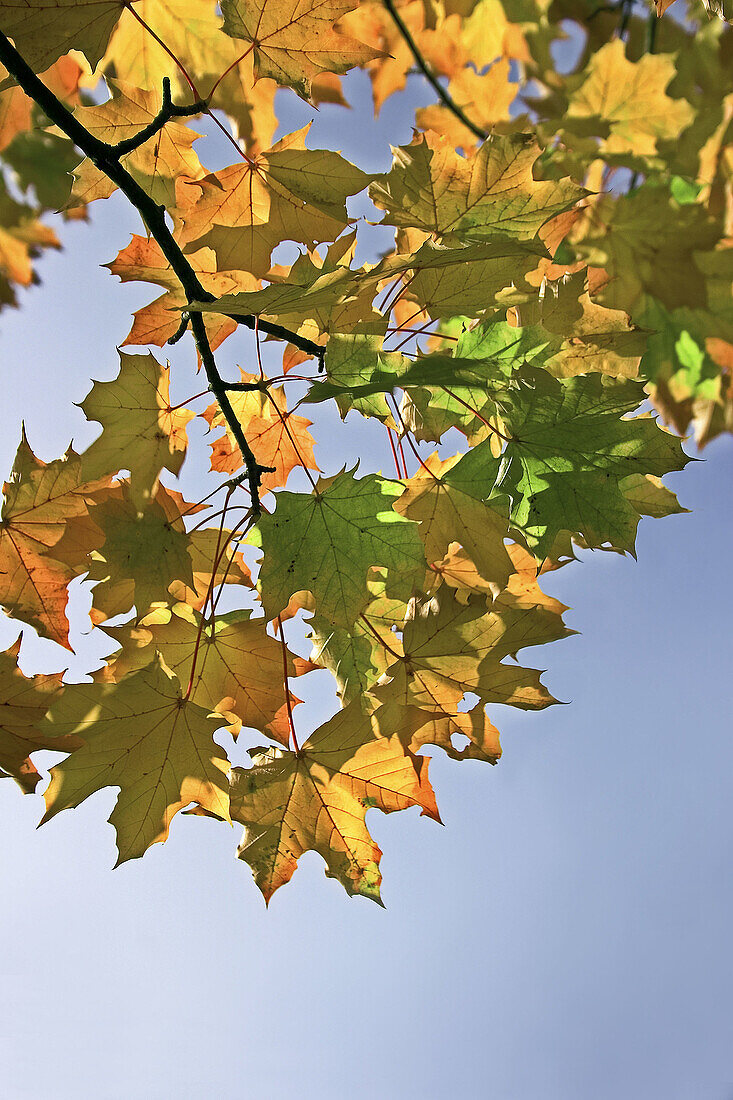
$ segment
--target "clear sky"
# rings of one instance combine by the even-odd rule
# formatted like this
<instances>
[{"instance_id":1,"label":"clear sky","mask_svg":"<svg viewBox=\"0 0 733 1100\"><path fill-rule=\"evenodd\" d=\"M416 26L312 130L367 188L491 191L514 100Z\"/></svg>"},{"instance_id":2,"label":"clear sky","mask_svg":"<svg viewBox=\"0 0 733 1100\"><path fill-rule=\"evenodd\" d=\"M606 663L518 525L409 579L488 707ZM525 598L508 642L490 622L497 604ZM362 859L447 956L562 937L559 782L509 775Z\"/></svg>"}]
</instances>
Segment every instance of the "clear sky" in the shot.
<instances>
[{"instance_id":1,"label":"clear sky","mask_svg":"<svg viewBox=\"0 0 733 1100\"><path fill-rule=\"evenodd\" d=\"M216 822L176 817L167 843L113 872L112 789L35 831L42 800L0 783L2 843L0 1093L5 1100L161 1100L195 1097L439 1100L731 1100L733 1093L731 798L733 758L730 548L733 534L733 439L713 443L699 461L666 481L692 513L640 524L638 561L598 552L544 580L547 589L573 607L566 619L579 635L520 656L547 669L545 682L567 704L533 715L496 707L493 716L503 733L504 757L496 768L437 755L430 766L446 828L408 812L386 816L370 810L369 824L383 850L385 911L361 898L349 899L312 852L266 910L247 867L233 858L239 832ZM93 437L73 403L86 395L90 377L113 377L131 310L150 299L148 288L122 285L99 266L126 244L136 220L115 198L93 210L93 225L62 228L66 249L39 262L44 285L23 296L23 309L0 318L3 384L0 466L8 472L24 416L31 443L45 460L58 456L74 434L83 446ZM318 123L354 160L373 165L376 146L358 118L325 108ZM63 667L63 653L51 643L24 649L25 669ZM378 139L410 140L396 104L385 111ZM333 710L333 697L316 689L302 724L312 727ZM228 341L229 362L248 363L248 336ZM313 113L297 104L290 121L298 124ZM177 362L192 361L192 348L177 346ZM386 467L386 454L373 452L372 465ZM3 645L16 635L0 622Z\"/></svg>"}]
</instances>

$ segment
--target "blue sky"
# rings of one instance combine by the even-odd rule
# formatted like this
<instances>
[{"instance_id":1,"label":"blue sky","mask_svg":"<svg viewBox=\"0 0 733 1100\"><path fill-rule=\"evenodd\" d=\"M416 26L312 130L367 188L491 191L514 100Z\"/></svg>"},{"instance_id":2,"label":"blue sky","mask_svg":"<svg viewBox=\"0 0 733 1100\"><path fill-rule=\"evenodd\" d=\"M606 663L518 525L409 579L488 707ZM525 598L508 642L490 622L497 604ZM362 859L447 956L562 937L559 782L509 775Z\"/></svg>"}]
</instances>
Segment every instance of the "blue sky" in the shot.
<instances>
[{"instance_id":1,"label":"blue sky","mask_svg":"<svg viewBox=\"0 0 733 1100\"><path fill-rule=\"evenodd\" d=\"M10 1100L143 1100L224 1095L246 1098L489 1098L495 1100L729 1100L733 1095L733 970L729 942L732 911L730 777L733 766L730 549L733 532L733 439L723 439L668 482L692 513L640 524L637 561L599 552L545 580L545 587L572 607L566 620L580 634L523 657L547 669L544 681L565 704L534 716L496 707L505 755L497 768L436 756L431 766L445 829L410 812L385 816L370 810L370 826L383 850L385 910L346 895L312 852L266 911L246 866L234 859L238 831L211 821L177 817L168 842L114 872L114 832L106 822L116 795L108 790L36 831L42 801L0 784L4 904L0 907L2 1096ZM114 198L93 211L93 225L64 227L65 252L41 260L43 283L0 323L4 389L0 465L9 470L24 416L31 443L44 459L56 457L74 435L82 446L93 437L74 405L89 390L89 377L113 377L131 310L147 301L147 289L121 285L97 265L111 259L139 226ZM326 107L318 124L340 127L344 152L365 165L375 140L354 120ZM50 643L23 651L27 669L60 667L59 650ZM410 140L398 105L386 108L378 139ZM305 724L314 725L332 711L332 696L311 698ZM247 336L226 354L247 364ZM191 364L192 350L177 346L177 362ZM296 104L291 123L311 114Z\"/></svg>"}]
</instances>

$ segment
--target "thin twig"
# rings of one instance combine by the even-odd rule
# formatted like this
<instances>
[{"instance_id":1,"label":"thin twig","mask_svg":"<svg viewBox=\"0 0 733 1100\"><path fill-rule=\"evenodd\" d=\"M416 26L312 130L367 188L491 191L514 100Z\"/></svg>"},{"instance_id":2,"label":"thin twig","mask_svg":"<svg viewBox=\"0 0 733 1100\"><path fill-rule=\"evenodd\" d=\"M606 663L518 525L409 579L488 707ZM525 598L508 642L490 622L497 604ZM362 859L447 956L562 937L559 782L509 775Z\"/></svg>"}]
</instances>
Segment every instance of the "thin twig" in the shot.
<instances>
[{"instance_id":1,"label":"thin twig","mask_svg":"<svg viewBox=\"0 0 733 1100\"><path fill-rule=\"evenodd\" d=\"M480 140L486 140L489 134L470 120L463 110L459 107L438 80L423 58L409 30L402 19L391 0L384 0L384 4L402 35L418 67L434 89L442 102L455 116L465 126Z\"/></svg>"}]
</instances>

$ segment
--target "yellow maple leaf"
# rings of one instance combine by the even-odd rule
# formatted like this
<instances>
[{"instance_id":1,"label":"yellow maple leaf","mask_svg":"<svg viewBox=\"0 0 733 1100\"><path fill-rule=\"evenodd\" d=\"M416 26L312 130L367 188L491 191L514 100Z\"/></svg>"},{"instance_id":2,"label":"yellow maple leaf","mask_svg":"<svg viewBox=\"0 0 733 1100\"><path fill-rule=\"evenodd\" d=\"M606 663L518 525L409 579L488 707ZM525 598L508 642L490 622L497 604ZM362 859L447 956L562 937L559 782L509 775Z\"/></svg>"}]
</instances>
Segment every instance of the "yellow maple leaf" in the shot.
<instances>
[{"instance_id":1,"label":"yellow maple leaf","mask_svg":"<svg viewBox=\"0 0 733 1100\"><path fill-rule=\"evenodd\" d=\"M121 158L121 163L152 199L167 206L175 205L177 178L200 179L205 173L192 146L200 135L180 123L168 122L163 128L136 149ZM160 91L145 91L125 82L108 78L113 97L99 105L77 108L74 113L79 122L97 139L113 145L134 137L156 117L160 104ZM104 171L87 158L74 172L75 180L69 204L69 208L109 196L117 189Z\"/></svg>"},{"instance_id":2,"label":"yellow maple leaf","mask_svg":"<svg viewBox=\"0 0 733 1100\"><path fill-rule=\"evenodd\" d=\"M207 245L215 250L220 270L240 270L264 277L268 272L272 250L283 240L293 240L310 246L319 242L335 240L349 222L345 199L364 188L368 180L366 174L333 151L306 149L305 140L309 127L285 136L270 149L254 158L235 164L179 189L179 213L183 222L179 237L188 252Z\"/></svg>"},{"instance_id":3,"label":"yellow maple leaf","mask_svg":"<svg viewBox=\"0 0 733 1100\"><path fill-rule=\"evenodd\" d=\"M254 767L232 770L232 817L246 826L238 856L251 866L257 883L267 902L275 891L292 877L302 853L315 849L327 863L326 875L338 879L349 894L361 894L380 903L380 850L371 837L365 823L366 810L373 807L388 813L418 805L426 815L440 821L428 777L428 759L410 756L395 733L390 736L380 722L380 710L370 717L354 702L314 732L299 751L284 753L278 749L253 753Z\"/></svg>"},{"instance_id":4,"label":"yellow maple leaf","mask_svg":"<svg viewBox=\"0 0 733 1100\"><path fill-rule=\"evenodd\" d=\"M126 5L125 0L0 0L0 23L4 33L10 37L28 65L36 72L42 72L72 49L82 51L93 68L104 53L111 33Z\"/></svg>"},{"instance_id":5,"label":"yellow maple leaf","mask_svg":"<svg viewBox=\"0 0 733 1100\"><path fill-rule=\"evenodd\" d=\"M477 127L487 131L498 123L510 120L510 107L515 98L519 86L510 80L510 60L500 58L484 73L477 73L469 67L461 68L449 82L447 90L451 99ZM422 129L431 129L447 139L454 148L460 147L466 151L473 150L479 139L454 113L442 104L433 105L416 110L416 121Z\"/></svg>"},{"instance_id":6,"label":"yellow maple leaf","mask_svg":"<svg viewBox=\"0 0 733 1100\"><path fill-rule=\"evenodd\" d=\"M407 481L405 492L394 504L395 511L419 523L419 534L425 546L426 560L431 567L445 556L452 542L458 539L491 585L495 595L506 586L513 567L504 544L507 528L507 519L482 502L442 480L442 476L460 459L459 455L441 462L436 451L424 461L424 465Z\"/></svg>"},{"instance_id":7,"label":"yellow maple leaf","mask_svg":"<svg viewBox=\"0 0 733 1100\"><path fill-rule=\"evenodd\" d=\"M362 65L381 53L340 32L338 25L339 18L357 6L354 0L298 0L287 6L273 0L223 0L224 29L229 35L252 43L257 77L268 77L295 90L306 99L310 96L312 79L321 72L342 73L354 66Z\"/></svg>"},{"instance_id":8,"label":"yellow maple leaf","mask_svg":"<svg viewBox=\"0 0 733 1100\"><path fill-rule=\"evenodd\" d=\"M60 741L56 738L47 738L38 727L50 705L63 689L60 673L25 677L16 664L21 644L20 639L6 651L0 654L0 776L11 775L25 793L34 791L41 777L30 757L31 753L45 749L54 751L76 748L80 741L72 737Z\"/></svg>"},{"instance_id":9,"label":"yellow maple leaf","mask_svg":"<svg viewBox=\"0 0 733 1100\"><path fill-rule=\"evenodd\" d=\"M630 153L643 156L655 154L658 140L674 140L694 120L695 112L685 99L674 99L666 94L666 88L676 75L674 59L670 55L646 54L633 63L626 58L624 42L619 38L606 44L594 54L588 66L588 76L578 90L570 96L567 118L601 118L610 125L610 135L601 141L601 153Z\"/></svg>"},{"instance_id":10,"label":"yellow maple leaf","mask_svg":"<svg viewBox=\"0 0 733 1100\"><path fill-rule=\"evenodd\" d=\"M268 387L268 395L259 391L232 393L230 400L239 422L246 425L247 439L262 465L275 467L272 471L263 474L261 484L262 491L284 486L292 470L297 468L318 469L313 450L314 440L308 429L313 422L288 410L283 387ZM217 405L212 405L205 414L212 428L226 426L226 434L212 444L211 469L223 473L234 473L240 470L242 463L241 454L231 431ZM242 372L243 381L251 381L252 377Z\"/></svg>"},{"instance_id":11,"label":"yellow maple leaf","mask_svg":"<svg viewBox=\"0 0 733 1100\"><path fill-rule=\"evenodd\" d=\"M63 458L47 464L35 457L24 435L16 456L11 477L4 487L4 499L0 521L0 603L12 614L31 624L44 635L68 647L68 624L65 611L68 596L67 585L84 567L85 553L100 541L99 528L89 518L89 506L109 480L93 481L83 476L80 458L71 451Z\"/></svg>"},{"instance_id":12,"label":"yellow maple leaf","mask_svg":"<svg viewBox=\"0 0 733 1100\"><path fill-rule=\"evenodd\" d=\"M209 713L217 713L235 737L243 727L254 728L287 746L290 733L284 692L282 647L279 641L266 633L265 619L251 619L248 612L236 612L217 616L215 624L202 627L200 618L184 605L155 608L134 627L108 628L107 632L123 645L122 653L114 657L110 673L117 680L128 673L151 663L158 651L168 669L186 686L194 669L190 698ZM310 663L286 650L288 677L295 677L312 669ZM301 702L291 691L291 707Z\"/></svg>"}]
</instances>

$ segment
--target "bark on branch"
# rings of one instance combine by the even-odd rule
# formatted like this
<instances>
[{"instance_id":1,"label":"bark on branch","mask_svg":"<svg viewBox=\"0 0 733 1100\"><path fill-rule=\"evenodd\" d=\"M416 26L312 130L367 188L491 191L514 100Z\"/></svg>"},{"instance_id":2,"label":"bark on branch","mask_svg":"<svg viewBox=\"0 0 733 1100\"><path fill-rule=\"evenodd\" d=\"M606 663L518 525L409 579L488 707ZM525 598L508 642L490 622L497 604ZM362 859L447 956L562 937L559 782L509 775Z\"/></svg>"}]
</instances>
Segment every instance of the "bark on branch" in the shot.
<instances>
[{"instance_id":1,"label":"bark on branch","mask_svg":"<svg viewBox=\"0 0 733 1100\"><path fill-rule=\"evenodd\" d=\"M98 139L85 127L37 76L5 35L0 30L0 61L21 87L46 115L122 192L137 210L150 234L156 241L182 286L188 302L213 302L217 299L204 288L190 263L174 238L165 220L166 210L149 196L120 162L120 158L137 148L162 128L169 119L199 113L206 105L199 102L183 108L173 105L170 96L170 83L164 80L163 105L157 116L134 138L112 145ZM255 515L260 514L259 489L262 474L272 468L259 465L250 447L227 394L229 387L219 374L201 313L191 312L188 319L209 384L242 454ZM240 324L289 341L300 349L322 361L324 348L279 325L258 320L253 316L231 317ZM184 334L183 322L177 336Z\"/></svg>"}]
</instances>

